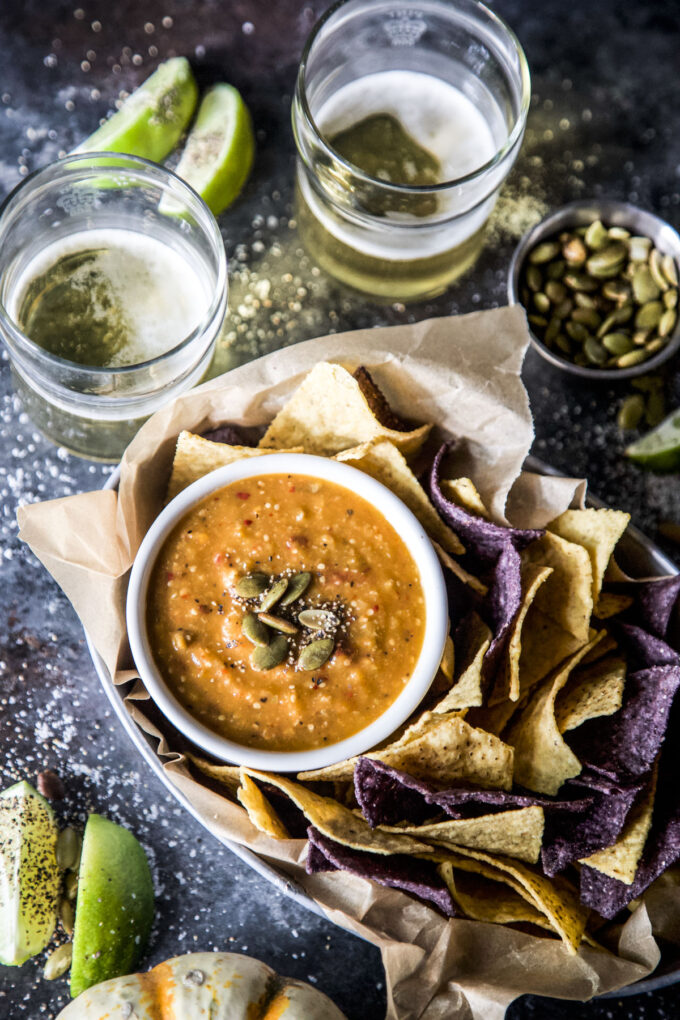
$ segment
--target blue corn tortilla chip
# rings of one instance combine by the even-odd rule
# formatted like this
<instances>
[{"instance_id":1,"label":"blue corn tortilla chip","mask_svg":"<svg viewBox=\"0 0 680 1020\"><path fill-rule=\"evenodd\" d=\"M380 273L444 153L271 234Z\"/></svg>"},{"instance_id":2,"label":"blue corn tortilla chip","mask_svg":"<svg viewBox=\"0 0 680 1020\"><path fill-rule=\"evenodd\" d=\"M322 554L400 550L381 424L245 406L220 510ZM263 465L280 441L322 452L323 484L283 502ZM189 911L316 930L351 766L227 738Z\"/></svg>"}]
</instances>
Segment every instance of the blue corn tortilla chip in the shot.
<instances>
[{"instance_id":1,"label":"blue corn tortilla chip","mask_svg":"<svg viewBox=\"0 0 680 1020\"><path fill-rule=\"evenodd\" d=\"M630 586L625 590L634 596L634 605L628 615L636 618L638 623L645 629L660 639L667 640L672 614L680 596L680 574L668 577L639 583L634 586Z\"/></svg>"},{"instance_id":2,"label":"blue corn tortilla chip","mask_svg":"<svg viewBox=\"0 0 680 1020\"><path fill-rule=\"evenodd\" d=\"M618 622L612 622L611 627L613 633L628 654L630 666L637 669L644 669L649 667L669 665L680 665L680 655L663 640L634 624Z\"/></svg>"},{"instance_id":3,"label":"blue corn tortilla chip","mask_svg":"<svg viewBox=\"0 0 680 1020\"><path fill-rule=\"evenodd\" d=\"M264 428L259 426L239 426L230 424L226 424L217 428L201 433L202 437L213 442L222 443L233 446L247 446L254 447L258 445L259 441L264 433Z\"/></svg>"},{"instance_id":4,"label":"blue corn tortilla chip","mask_svg":"<svg viewBox=\"0 0 680 1020\"><path fill-rule=\"evenodd\" d=\"M320 855L336 869L348 872L383 885L409 893L428 905L433 905L446 916L461 916L459 911L435 864L406 855L400 854L388 856L372 854L347 848L322 835L311 825L308 830L309 850L306 865L308 873L330 869L321 862Z\"/></svg>"},{"instance_id":5,"label":"blue corn tortilla chip","mask_svg":"<svg viewBox=\"0 0 680 1020\"><path fill-rule=\"evenodd\" d=\"M623 786L593 770L585 770L582 774L564 784L561 792L568 800L586 796L590 801L588 808L575 814L565 814L558 812L546 813L546 821L541 858L542 869L546 875L553 876L574 862L613 844L620 834L634 801L645 783L641 782Z\"/></svg>"},{"instance_id":6,"label":"blue corn tortilla chip","mask_svg":"<svg viewBox=\"0 0 680 1020\"><path fill-rule=\"evenodd\" d=\"M492 563L509 543L519 550L525 548L528 544L544 534L543 530L533 529L520 529L500 525L474 515L446 498L441 491L439 481L441 463L451 444L444 444L437 453L434 459L430 475L430 495L434 505L445 522L458 534L466 548L483 563Z\"/></svg>"},{"instance_id":7,"label":"blue corn tortilla chip","mask_svg":"<svg viewBox=\"0 0 680 1020\"><path fill-rule=\"evenodd\" d=\"M625 785L647 775L650 771L663 743L672 704L680 683L680 666L662 664L627 675L621 709L611 716L592 720L566 735L567 742L581 761L613 777Z\"/></svg>"},{"instance_id":8,"label":"blue corn tortilla chip","mask_svg":"<svg viewBox=\"0 0 680 1020\"><path fill-rule=\"evenodd\" d=\"M520 610L522 601L521 558L513 543L507 543L501 551L493 568L490 589L482 605L481 614L492 630L493 638L484 658L484 669L487 676L491 676L495 671L509 639L512 627Z\"/></svg>"}]
</instances>

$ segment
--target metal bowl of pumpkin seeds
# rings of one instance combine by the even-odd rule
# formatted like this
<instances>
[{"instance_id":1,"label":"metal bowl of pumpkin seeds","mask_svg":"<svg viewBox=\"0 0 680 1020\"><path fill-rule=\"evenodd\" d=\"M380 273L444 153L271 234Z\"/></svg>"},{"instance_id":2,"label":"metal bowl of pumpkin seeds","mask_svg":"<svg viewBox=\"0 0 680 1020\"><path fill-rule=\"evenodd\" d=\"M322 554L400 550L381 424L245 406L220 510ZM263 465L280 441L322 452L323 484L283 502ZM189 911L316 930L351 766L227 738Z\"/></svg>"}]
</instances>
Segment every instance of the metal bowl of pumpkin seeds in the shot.
<instances>
[{"instance_id":1,"label":"metal bowl of pumpkin seeds","mask_svg":"<svg viewBox=\"0 0 680 1020\"><path fill-rule=\"evenodd\" d=\"M680 236L669 224L653 214L624 202L600 200L589 203L577 202L562 207L524 235L516 249L510 264L508 295L510 303L525 306L532 344L539 354L556 367L579 376L595 380L625 379L656 370L680 348L680 324L678 320L678 265L680 261Z\"/></svg>"}]
</instances>

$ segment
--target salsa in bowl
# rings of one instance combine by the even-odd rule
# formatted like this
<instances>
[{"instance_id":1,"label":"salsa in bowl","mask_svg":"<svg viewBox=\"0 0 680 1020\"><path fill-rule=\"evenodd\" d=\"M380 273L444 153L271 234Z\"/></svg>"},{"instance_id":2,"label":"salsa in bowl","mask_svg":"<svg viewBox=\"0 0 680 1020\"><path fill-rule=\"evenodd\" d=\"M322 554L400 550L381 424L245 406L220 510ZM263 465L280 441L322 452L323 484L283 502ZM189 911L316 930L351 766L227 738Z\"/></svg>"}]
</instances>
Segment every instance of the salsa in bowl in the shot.
<instances>
[{"instance_id":1,"label":"salsa in bowl","mask_svg":"<svg viewBox=\"0 0 680 1020\"><path fill-rule=\"evenodd\" d=\"M437 555L424 529L407 507L381 483L347 464L301 453L273 453L264 457L240 460L209 473L178 494L159 515L140 546L131 575L127 603L128 630L133 658L149 693L170 721L193 742L223 761L283 771L319 768L375 747L405 722L425 696L438 670L448 630L446 589Z\"/></svg>"}]
</instances>

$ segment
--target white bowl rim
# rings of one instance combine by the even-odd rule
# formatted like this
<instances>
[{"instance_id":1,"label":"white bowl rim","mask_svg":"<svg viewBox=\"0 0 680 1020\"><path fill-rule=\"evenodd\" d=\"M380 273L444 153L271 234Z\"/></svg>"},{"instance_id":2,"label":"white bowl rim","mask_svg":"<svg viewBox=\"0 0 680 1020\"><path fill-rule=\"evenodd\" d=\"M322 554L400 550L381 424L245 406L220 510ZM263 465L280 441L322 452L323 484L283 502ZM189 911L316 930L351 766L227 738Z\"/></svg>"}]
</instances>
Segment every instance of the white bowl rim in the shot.
<instances>
[{"instance_id":1,"label":"white bowl rim","mask_svg":"<svg viewBox=\"0 0 680 1020\"><path fill-rule=\"evenodd\" d=\"M278 772L295 772L321 768L366 752L391 736L413 713L429 690L440 663L449 629L447 592L442 569L432 542L417 518L392 491L372 477L345 463L310 454L273 452L265 456L245 458L216 469L185 488L164 508L148 530L136 555L129 581L126 608L127 631L132 655L144 685L157 706L175 727L199 747L225 762ZM234 482L261 475L291 473L311 476L334 482L374 505L403 540L418 568L425 601L425 627L422 649L412 675L395 701L374 721L356 733L334 744L303 751L273 751L247 747L220 736L191 715L168 689L153 659L146 629L146 598L151 572L164 541L175 526L193 507L208 495Z\"/></svg>"}]
</instances>

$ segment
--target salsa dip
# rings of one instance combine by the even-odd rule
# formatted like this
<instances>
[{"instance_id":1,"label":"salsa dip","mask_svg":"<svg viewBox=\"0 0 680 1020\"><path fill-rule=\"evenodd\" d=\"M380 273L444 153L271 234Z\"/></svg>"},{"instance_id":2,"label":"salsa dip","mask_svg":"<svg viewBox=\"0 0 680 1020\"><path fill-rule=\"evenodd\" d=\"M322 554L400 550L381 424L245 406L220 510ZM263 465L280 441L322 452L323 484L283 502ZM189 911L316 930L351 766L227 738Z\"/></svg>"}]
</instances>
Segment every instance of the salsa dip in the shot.
<instances>
[{"instance_id":1,"label":"salsa dip","mask_svg":"<svg viewBox=\"0 0 680 1020\"><path fill-rule=\"evenodd\" d=\"M235 462L200 479L173 499L149 530L135 561L128 596L128 627L134 660L150 693L175 725L198 744L224 760L285 770L317 767L372 748L405 721L427 692L439 665L447 631L446 595L437 556L421 525L399 499L377 481L347 465L303 454L275 454Z\"/></svg>"}]
</instances>

